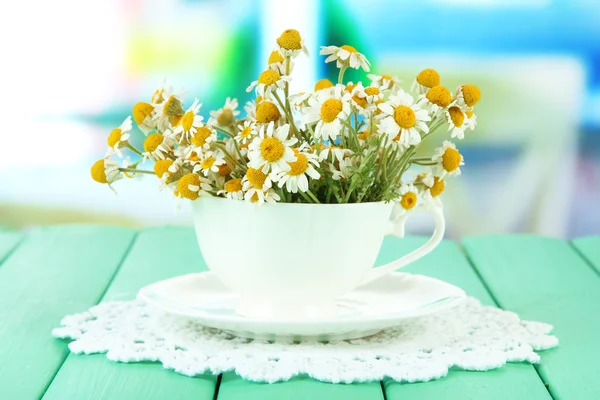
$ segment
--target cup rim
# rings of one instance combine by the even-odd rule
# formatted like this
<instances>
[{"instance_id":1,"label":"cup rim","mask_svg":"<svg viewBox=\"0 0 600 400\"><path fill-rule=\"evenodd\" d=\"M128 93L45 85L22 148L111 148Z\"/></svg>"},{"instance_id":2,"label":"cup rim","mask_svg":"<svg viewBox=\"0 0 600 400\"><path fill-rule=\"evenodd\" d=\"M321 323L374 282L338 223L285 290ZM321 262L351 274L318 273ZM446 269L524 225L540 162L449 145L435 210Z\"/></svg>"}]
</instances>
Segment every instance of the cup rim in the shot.
<instances>
[{"instance_id":1,"label":"cup rim","mask_svg":"<svg viewBox=\"0 0 600 400\"><path fill-rule=\"evenodd\" d=\"M258 207L284 207L297 208L304 207L302 208L311 207L346 207L348 208L365 206L369 205L392 204L395 202L380 200L382 201L372 202L348 203L291 203L283 202L269 203L265 202ZM192 201L193 206L204 200L205 201L210 198L210 201L216 201L238 203L244 203L250 205L255 205L244 200L236 200L218 196L209 196L202 196Z\"/></svg>"}]
</instances>

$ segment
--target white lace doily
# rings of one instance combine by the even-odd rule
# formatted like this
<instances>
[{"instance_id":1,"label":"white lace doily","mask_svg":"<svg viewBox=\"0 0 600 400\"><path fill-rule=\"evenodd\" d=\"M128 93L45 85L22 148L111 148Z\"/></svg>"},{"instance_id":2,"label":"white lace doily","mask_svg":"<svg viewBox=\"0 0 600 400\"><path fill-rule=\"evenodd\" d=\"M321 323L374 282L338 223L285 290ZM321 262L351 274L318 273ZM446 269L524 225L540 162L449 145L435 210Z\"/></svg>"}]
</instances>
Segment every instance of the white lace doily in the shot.
<instances>
[{"instance_id":1,"label":"white lace doily","mask_svg":"<svg viewBox=\"0 0 600 400\"><path fill-rule=\"evenodd\" d=\"M484 371L500 367L508 362L540 362L540 357L535 351L557 347L558 339L548 333L553 329L550 325L538 322L523 321L514 313L482 305L475 298L467 298L461 305L436 315L407 320L399 327L388 329L368 338L326 343L311 342L293 343L271 342L237 338L223 332L202 326L193 321L170 315L139 301L109 302L93 307L86 312L67 316L61 322L61 327L53 330L53 336L73 340L68 346L73 353L106 353L110 360L126 362L159 361L166 368L191 377L208 371L216 374L232 370L250 381L269 382L285 381L296 375L305 374L318 380L337 383L362 382L389 378L401 382L427 381L445 376L451 366L467 370Z\"/></svg>"}]
</instances>

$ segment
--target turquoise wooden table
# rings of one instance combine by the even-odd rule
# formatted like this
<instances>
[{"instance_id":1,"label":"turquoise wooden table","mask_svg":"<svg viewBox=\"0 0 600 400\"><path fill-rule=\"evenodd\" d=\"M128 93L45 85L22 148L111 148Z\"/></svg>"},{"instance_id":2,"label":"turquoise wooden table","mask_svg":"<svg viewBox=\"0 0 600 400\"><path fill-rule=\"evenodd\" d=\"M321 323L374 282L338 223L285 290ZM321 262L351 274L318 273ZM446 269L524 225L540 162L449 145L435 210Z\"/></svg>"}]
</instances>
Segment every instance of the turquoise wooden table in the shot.
<instances>
[{"instance_id":1,"label":"turquoise wooden table","mask_svg":"<svg viewBox=\"0 0 600 400\"><path fill-rule=\"evenodd\" d=\"M568 399L583 400L600 398L600 237L587 237L570 242L528 235L471 237L459 244L446 240L432 253L407 269L436 277L460 286L484 303L515 311L523 318L552 323L560 342L559 348L543 352L541 365L511 364L491 372L472 372L452 370L446 378L427 383L401 384L390 381L342 385L335 385L302 378L272 385L247 382L230 372L220 376L206 375L190 378L165 370L157 363L123 364L108 361L104 355L70 355L66 342L51 338L51 331L65 314L80 312L101 301L133 299L141 286L169 277L205 269L192 229L169 227L138 231L113 227L89 226L59 226L35 229L28 233L0 232L0 400L40 399L341 399ZM413 237L401 240L392 238L384 242L378 263L387 262L425 240Z\"/></svg>"}]
</instances>

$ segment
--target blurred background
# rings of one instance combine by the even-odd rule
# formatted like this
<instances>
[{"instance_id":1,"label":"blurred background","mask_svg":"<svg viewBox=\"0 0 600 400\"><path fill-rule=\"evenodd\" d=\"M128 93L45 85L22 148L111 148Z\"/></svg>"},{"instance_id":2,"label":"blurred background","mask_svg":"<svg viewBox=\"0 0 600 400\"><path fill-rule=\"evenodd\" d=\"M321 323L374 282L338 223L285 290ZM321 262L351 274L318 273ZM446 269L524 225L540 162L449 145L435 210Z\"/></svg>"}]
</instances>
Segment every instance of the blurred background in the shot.
<instances>
[{"instance_id":1,"label":"blurred background","mask_svg":"<svg viewBox=\"0 0 600 400\"><path fill-rule=\"evenodd\" d=\"M288 27L301 31L312 57L300 57L295 74L294 89L311 89L317 79L333 74L318 54L319 44L352 45L371 59L373 72L398 76L407 90L419 70L434 67L451 90L461 83L476 83L482 90L482 99L477 106L478 128L459 144L466 161L461 178L452 180L444 196L450 237L491 232L530 232L565 238L600 232L600 3L596 0L539 0L301 1L106 0L98 1L55 0L3 3L0 7L0 35L3 48L0 147L0 228L26 228L34 225L64 223L103 223L138 227L162 224L191 224L189 205L183 202L177 210L172 196L158 190L157 180L150 177L134 182L121 180L114 185L118 195L91 180L89 170L93 162L105 155L107 134L129 114L135 101L147 101L165 77L175 90L186 88L186 107L199 96L205 118L209 110L221 107L227 96L237 97L242 105L249 98L245 89L263 68L277 36ZM414 233L429 230L427 217L417 217L411 226ZM144 135L136 130L134 143L141 147ZM349 80L364 78L364 74L346 74Z\"/></svg>"}]
</instances>

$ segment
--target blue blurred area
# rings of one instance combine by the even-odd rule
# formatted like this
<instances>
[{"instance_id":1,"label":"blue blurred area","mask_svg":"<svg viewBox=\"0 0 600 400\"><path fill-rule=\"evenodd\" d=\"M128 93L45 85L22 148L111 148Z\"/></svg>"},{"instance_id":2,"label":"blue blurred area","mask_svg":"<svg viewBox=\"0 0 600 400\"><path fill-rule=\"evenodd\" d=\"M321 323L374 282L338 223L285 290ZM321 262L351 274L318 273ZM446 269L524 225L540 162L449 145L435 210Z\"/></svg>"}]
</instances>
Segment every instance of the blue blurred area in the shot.
<instances>
[{"instance_id":1,"label":"blue blurred area","mask_svg":"<svg viewBox=\"0 0 600 400\"><path fill-rule=\"evenodd\" d=\"M166 77L175 90L186 88L186 107L197 97L203 102L203 114L222 106L226 97L239 97L241 107L249 96L245 89L261 70L279 32L291 27L301 30L311 53L310 59L299 58L294 84L297 90L310 89L317 79L336 76L333 65L323 65L318 45L353 45L371 60L374 72L399 76L407 90L421 68L437 68L450 89L467 80L482 87L483 96L477 110L479 128L460 145L467 161L463 176L449 189L445 199L451 235L496 232L526 231L565 237L600 232L600 85L600 1L532 0L315 1L161 0L157 1L113 0L98 1L56 0L50 3L34 0L36 13L30 13L32 3L2 4L0 12L14 17L0 28L0 34L14 39L7 42L6 52L14 61L7 65L6 79L1 107L10 116L0 134L0 225L19 226L62 222L105 222L137 226L167 223L189 224L189 209L184 205L177 215L173 210L173 200L158 192L155 181L119 182L118 196L89 179L89 165L105 154L107 134L128 115L134 102L147 100ZM349 80L367 79L365 73L351 71L346 75ZM427 221L416 222L413 230L426 232ZM21 36L13 35L24 24L29 27ZM138 132L132 141L139 145L144 137ZM25 128L29 142L24 144L20 134Z\"/></svg>"}]
</instances>

